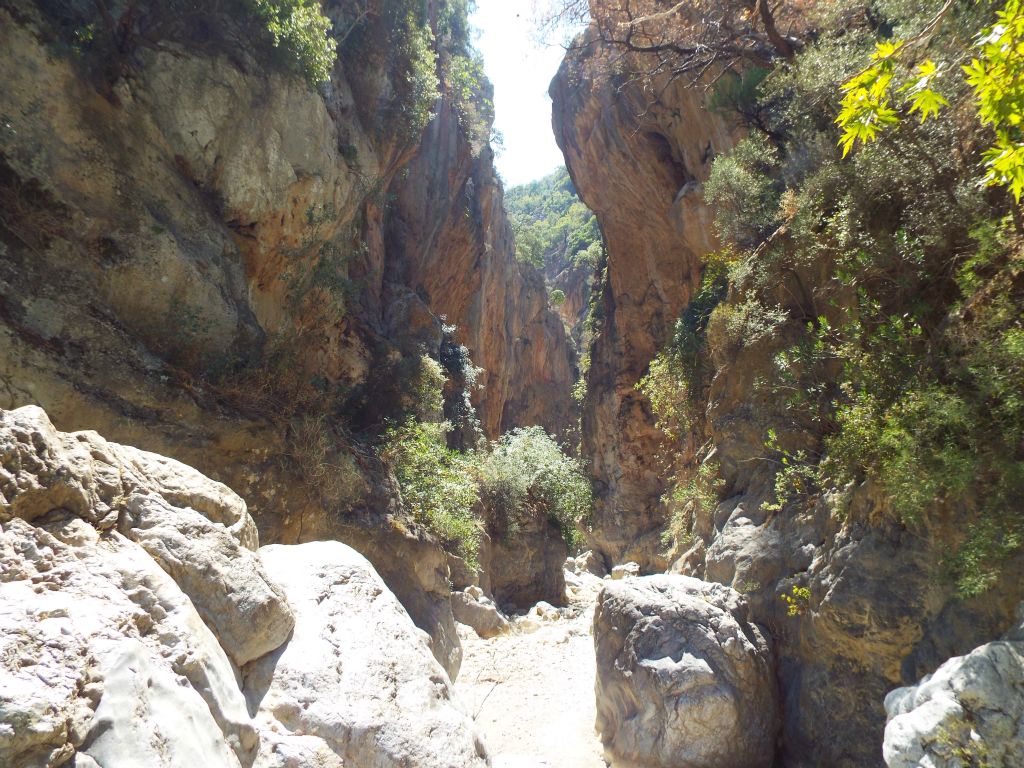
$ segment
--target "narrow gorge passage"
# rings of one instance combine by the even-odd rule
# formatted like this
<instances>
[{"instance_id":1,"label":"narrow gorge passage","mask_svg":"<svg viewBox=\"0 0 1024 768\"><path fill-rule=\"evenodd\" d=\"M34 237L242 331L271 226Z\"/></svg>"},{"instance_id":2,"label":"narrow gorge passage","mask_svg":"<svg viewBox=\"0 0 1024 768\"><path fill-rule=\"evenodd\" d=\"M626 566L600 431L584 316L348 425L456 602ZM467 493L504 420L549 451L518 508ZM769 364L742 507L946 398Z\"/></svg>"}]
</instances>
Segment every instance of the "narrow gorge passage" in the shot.
<instances>
[{"instance_id":1,"label":"narrow gorge passage","mask_svg":"<svg viewBox=\"0 0 1024 768\"><path fill-rule=\"evenodd\" d=\"M512 631L488 640L480 638L472 629L459 624L464 656L455 691L470 716L474 718L492 752L494 768L605 768L600 741L594 730L595 710L594 686L595 658L592 625L596 597L603 581L585 572L577 578L567 574L569 605L561 609L547 608L512 619Z\"/></svg>"}]
</instances>

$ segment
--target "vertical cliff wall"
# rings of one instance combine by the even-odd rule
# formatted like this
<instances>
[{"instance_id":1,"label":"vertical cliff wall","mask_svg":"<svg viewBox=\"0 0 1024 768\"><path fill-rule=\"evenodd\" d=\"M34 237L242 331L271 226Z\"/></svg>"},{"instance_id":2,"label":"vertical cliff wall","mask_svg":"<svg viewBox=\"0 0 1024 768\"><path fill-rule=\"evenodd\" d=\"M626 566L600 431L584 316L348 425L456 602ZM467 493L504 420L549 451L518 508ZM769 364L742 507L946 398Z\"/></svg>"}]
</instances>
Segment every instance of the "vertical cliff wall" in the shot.
<instances>
[{"instance_id":1,"label":"vertical cliff wall","mask_svg":"<svg viewBox=\"0 0 1024 768\"><path fill-rule=\"evenodd\" d=\"M794 418L787 395L764 385L781 368L798 377L797 365L777 354L816 321L827 323L843 302L844 278L812 247L794 259L784 228L775 237L771 254L761 247L751 258L775 259L781 275L759 285L763 305L776 313L774 335L759 337L742 324L729 342L708 337L713 378L692 409L692 434L674 443L658 432L649 402L636 387L696 291L707 254L719 248L702 190L716 156L728 154L742 134L740 122L708 108L708 91L685 74L669 84L663 76L630 78L630 73L651 71L657 64L600 41L593 27L574 44L551 87L556 135L581 198L595 211L608 244L607 270L599 305L583 414L583 443L599 487L591 540L610 561L637 560L649 572L665 568L728 585L747 595L755 620L772 634L784 715L780 761L789 768L881 766L885 693L935 670L945 659L999 636L1011 623L1014 605L1021 599L1021 555L1009 560L989 591L966 600L940 573L963 537L968 514L934 496L924 520L910 523L894 514L883 488L869 479L821 490L801 504L776 504L775 479L783 462L799 451L820 451L824 426ZM672 554L660 538L668 523L661 497L673 478L663 459L693 460L699 443L714 459L707 465L718 482L712 492L680 484L691 517ZM735 277L722 309L734 310L757 291ZM591 12L613 14L629 4L595 0ZM867 227L884 226L889 212L871 206ZM659 17L665 35L683 21L672 13ZM838 379L836 360L822 374L826 385ZM775 433L787 441L788 455L770 444ZM809 239L831 237L826 222ZM802 147L789 169L806 161ZM878 197L884 199L888 183L880 180Z\"/></svg>"},{"instance_id":2,"label":"vertical cliff wall","mask_svg":"<svg viewBox=\"0 0 1024 768\"><path fill-rule=\"evenodd\" d=\"M572 354L558 317L548 310L542 277L516 263L489 153L452 114L457 97L443 81L429 121L416 100L416 73L431 75L452 42L437 20L453 9L431 2L424 20L394 3L324 4L342 46L330 80L316 89L303 81L239 4L224 3L185 15L159 3L112 4L113 26L91 4L13 0L0 4L0 198L0 407L41 404L61 430L89 429L189 463L243 494L266 542L340 537L368 554L421 626L435 634L435 651L451 671L458 665L444 554L398 511L393 483L366 443L385 417L399 414L421 355L440 356L445 322L458 326L447 335L485 369L483 389L472 392L488 436L515 425L538 424L559 432L569 420Z\"/></svg>"},{"instance_id":3,"label":"vertical cliff wall","mask_svg":"<svg viewBox=\"0 0 1024 768\"><path fill-rule=\"evenodd\" d=\"M662 89L654 104L641 83L611 76L609 58L614 51L580 40L576 43L551 85L555 134L579 194L597 216L607 243L608 261L602 296L597 297L597 320L582 420L584 449L598 483L593 529L594 543L614 562L633 559L648 568L663 567L659 537L666 520L660 500L669 477L658 461L663 441L646 398L636 388L651 360L668 339L674 323L699 283L703 256L717 247L711 215L700 190L715 154L727 150L735 142L730 124L704 107L703 94L680 79Z\"/></svg>"}]
</instances>

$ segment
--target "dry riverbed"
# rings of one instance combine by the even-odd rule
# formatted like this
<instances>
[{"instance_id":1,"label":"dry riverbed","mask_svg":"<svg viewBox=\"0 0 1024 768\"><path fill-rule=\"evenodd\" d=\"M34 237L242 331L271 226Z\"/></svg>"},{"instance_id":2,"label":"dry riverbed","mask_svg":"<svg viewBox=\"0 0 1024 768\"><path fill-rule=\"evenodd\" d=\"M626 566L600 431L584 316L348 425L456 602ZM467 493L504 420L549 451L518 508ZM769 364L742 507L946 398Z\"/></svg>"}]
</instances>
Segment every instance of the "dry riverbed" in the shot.
<instances>
[{"instance_id":1,"label":"dry riverbed","mask_svg":"<svg viewBox=\"0 0 1024 768\"><path fill-rule=\"evenodd\" d=\"M491 640L480 639L472 629L459 624L465 658L455 687L462 704L482 730L497 768L605 768L600 742L594 731L595 709L594 687L595 659L591 627L596 596L602 580L588 574L570 577L570 604L567 608L535 610L525 616L512 618L512 631Z\"/></svg>"}]
</instances>

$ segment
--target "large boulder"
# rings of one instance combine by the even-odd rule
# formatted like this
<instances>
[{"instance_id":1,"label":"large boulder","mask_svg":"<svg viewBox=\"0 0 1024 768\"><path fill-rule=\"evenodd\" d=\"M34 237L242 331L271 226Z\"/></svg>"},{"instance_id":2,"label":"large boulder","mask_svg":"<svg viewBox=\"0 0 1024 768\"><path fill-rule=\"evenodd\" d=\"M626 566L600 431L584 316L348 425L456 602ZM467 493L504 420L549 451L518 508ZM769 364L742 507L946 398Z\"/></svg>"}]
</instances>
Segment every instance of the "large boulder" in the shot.
<instances>
[{"instance_id":1,"label":"large boulder","mask_svg":"<svg viewBox=\"0 0 1024 768\"><path fill-rule=\"evenodd\" d=\"M39 408L0 412L0 765L28 768L63 766L174 768L191 765L219 768L334 766L441 768L485 766L489 762L471 720L453 704L450 678L432 655L427 639L364 557L339 542L270 547L256 552L256 533L243 501L226 487L177 462L106 441L93 432L59 433Z\"/></svg>"},{"instance_id":2,"label":"large boulder","mask_svg":"<svg viewBox=\"0 0 1024 768\"><path fill-rule=\"evenodd\" d=\"M463 591L452 591L451 596L451 603L454 616L457 621L472 628L481 638L489 639L509 631L510 627L509 621L500 611L491 599L487 597L478 586L469 586Z\"/></svg>"},{"instance_id":3,"label":"large boulder","mask_svg":"<svg viewBox=\"0 0 1024 768\"><path fill-rule=\"evenodd\" d=\"M605 758L613 765L634 768L767 768L772 765L780 721L779 706L769 642L760 629L750 621L745 599L731 588L682 576L661 575L607 582L599 595L593 624L597 666L597 724L605 749Z\"/></svg>"},{"instance_id":4,"label":"large boulder","mask_svg":"<svg viewBox=\"0 0 1024 768\"><path fill-rule=\"evenodd\" d=\"M186 594L141 547L113 530L102 533L68 511L56 510L29 523L16 517L0 524L0 765L32 768L64 765L73 757L79 765L121 766L238 768L251 763L258 744L231 661Z\"/></svg>"},{"instance_id":5,"label":"large boulder","mask_svg":"<svg viewBox=\"0 0 1024 768\"><path fill-rule=\"evenodd\" d=\"M241 665L280 646L292 629L293 617L282 592L266 575L254 550L259 546L256 529L243 500L225 486L172 459L109 442L93 431L66 433L58 432L41 408L30 406L0 413L0 523L17 517L30 523L53 510L63 509L102 532L114 529L141 546L179 585L235 663Z\"/></svg>"},{"instance_id":6,"label":"large boulder","mask_svg":"<svg viewBox=\"0 0 1024 768\"><path fill-rule=\"evenodd\" d=\"M883 756L889 768L961 768L978 765L988 768L1015 768L1024 765L1024 614L1020 625L1001 640L980 646L966 655L950 659L916 685L895 689L884 699L888 720L885 730Z\"/></svg>"},{"instance_id":7,"label":"large boulder","mask_svg":"<svg viewBox=\"0 0 1024 768\"><path fill-rule=\"evenodd\" d=\"M487 753L471 719L454 706L450 678L431 653L426 634L416 628L407 613L364 557L340 542L315 542L300 545L263 547L259 554L270 574L282 585L297 616L295 633L285 646L246 669L246 692L263 736L256 768L297 768L308 765L340 768L344 765L380 768L471 768L489 765Z\"/></svg>"}]
</instances>

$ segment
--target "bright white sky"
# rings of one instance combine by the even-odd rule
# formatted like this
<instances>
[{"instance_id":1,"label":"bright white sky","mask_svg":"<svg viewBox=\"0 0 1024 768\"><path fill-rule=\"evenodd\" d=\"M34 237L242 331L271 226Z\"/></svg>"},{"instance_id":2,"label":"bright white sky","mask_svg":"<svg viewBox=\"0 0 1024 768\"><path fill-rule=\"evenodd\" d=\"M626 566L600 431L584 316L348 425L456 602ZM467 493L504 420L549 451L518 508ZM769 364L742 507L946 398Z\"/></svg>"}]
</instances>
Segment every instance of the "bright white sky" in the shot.
<instances>
[{"instance_id":1,"label":"bright white sky","mask_svg":"<svg viewBox=\"0 0 1024 768\"><path fill-rule=\"evenodd\" d=\"M538 47L533 41L529 19L532 4L530 0L476 0L477 9L471 18L472 25L480 32L474 44L483 55L486 73L493 84L497 130L503 134L505 147L496 158L496 166L507 187L515 186L541 178L564 164L564 159L555 141L551 126L551 104L547 89L561 62L564 52L561 47Z\"/></svg>"}]
</instances>

